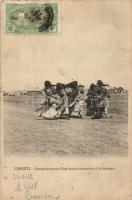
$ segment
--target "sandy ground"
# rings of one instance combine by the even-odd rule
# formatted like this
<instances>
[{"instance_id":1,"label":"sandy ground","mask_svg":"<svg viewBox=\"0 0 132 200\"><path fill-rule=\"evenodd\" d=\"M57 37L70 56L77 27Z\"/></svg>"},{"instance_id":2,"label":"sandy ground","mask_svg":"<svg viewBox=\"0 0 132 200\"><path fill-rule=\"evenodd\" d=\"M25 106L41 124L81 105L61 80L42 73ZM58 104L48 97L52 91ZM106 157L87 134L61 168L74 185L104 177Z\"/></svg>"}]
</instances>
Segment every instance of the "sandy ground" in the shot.
<instances>
[{"instance_id":1,"label":"sandy ground","mask_svg":"<svg viewBox=\"0 0 132 200\"><path fill-rule=\"evenodd\" d=\"M93 120L87 117L83 119L57 120L37 120L37 114L31 106L22 104L5 102L4 105L4 121L5 153L9 155L14 154L22 154L26 155L31 154L40 155L44 155L73 156L127 156L127 116L119 114L112 114L112 118L97 120Z\"/></svg>"}]
</instances>

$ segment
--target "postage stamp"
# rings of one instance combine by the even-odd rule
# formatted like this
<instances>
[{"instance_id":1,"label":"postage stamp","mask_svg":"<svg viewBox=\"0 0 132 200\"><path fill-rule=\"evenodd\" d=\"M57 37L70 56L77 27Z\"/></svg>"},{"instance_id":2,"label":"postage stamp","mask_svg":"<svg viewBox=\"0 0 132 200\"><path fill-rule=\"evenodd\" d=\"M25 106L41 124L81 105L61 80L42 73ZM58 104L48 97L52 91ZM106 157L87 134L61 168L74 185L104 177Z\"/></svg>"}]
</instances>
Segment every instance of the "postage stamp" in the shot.
<instances>
[{"instance_id":1,"label":"postage stamp","mask_svg":"<svg viewBox=\"0 0 132 200\"><path fill-rule=\"evenodd\" d=\"M9 3L7 4L6 5L6 31L7 33L26 34L35 34L39 33L43 34L50 33L57 33L58 31L58 4L56 3L42 3L44 4L36 3L31 3L19 4L13 3Z\"/></svg>"}]
</instances>

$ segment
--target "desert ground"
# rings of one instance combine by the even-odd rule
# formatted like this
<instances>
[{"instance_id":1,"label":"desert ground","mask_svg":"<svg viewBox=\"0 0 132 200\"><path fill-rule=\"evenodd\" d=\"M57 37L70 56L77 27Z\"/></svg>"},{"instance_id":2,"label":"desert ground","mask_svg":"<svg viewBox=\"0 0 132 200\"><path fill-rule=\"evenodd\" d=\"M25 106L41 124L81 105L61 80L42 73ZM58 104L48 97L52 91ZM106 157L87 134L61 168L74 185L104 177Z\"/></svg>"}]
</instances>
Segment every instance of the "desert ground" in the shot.
<instances>
[{"instance_id":1,"label":"desert ground","mask_svg":"<svg viewBox=\"0 0 132 200\"><path fill-rule=\"evenodd\" d=\"M37 120L37 114L39 114L35 112L35 106L15 101L4 101L4 150L7 155L27 155L29 154L40 155L74 156L127 156L127 147L128 149L127 140L128 136L127 131L127 113L109 113L108 117L107 119L93 120L89 117L84 116L84 119L56 120Z\"/></svg>"}]
</instances>

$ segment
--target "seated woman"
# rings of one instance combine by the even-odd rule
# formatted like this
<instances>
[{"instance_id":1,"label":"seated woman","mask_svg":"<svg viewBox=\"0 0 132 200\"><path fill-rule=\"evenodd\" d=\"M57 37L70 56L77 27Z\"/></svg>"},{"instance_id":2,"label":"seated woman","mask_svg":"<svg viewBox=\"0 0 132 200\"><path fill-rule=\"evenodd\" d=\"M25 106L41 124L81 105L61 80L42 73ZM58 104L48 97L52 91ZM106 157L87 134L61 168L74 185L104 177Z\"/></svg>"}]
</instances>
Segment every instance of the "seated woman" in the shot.
<instances>
[{"instance_id":1,"label":"seated woman","mask_svg":"<svg viewBox=\"0 0 132 200\"><path fill-rule=\"evenodd\" d=\"M43 103L41 111L39 117L41 117L45 119L55 119L57 112L57 108L60 101L60 99L59 94L58 96L54 87L51 83L50 81L45 81L45 89L44 87L45 95L46 95L44 103ZM45 111L43 108L45 105Z\"/></svg>"},{"instance_id":2,"label":"seated woman","mask_svg":"<svg viewBox=\"0 0 132 200\"><path fill-rule=\"evenodd\" d=\"M60 100L57 107L57 112L56 119L58 118L65 119L69 119L69 112L68 101L68 97L65 90L65 85L61 83L57 83L56 87L56 91L59 96L60 96Z\"/></svg>"},{"instance_id":3,"label":"seated woman","mask_svg":"<svg viewBox=\"0 0 132 200\"><path fill-rule=\"evenodd\" d=\"M73 105L74 103L73 107L73 111L71 113L71 117L80 118L84 117L83 116L84 108L84 86L80 85L78 87L78 92L75 98L74 99ZM69 106L70 108L70 105Z\"/></svg>"},{"instance_id":4,"label":"seated woman","mask_svg":"<svg viewBox=\"0 0 132 200\"><path fill-rule=\"evenodd\" d=\"M45 81L44 86L44 90L46 97L45 102L46 100L49 107L50 107L51 103L50 105L50 99L53 98L54 93L56 93L55 90L54 86L52 85L50 81Z\"/></svg>"},{"instance_id":5,"label":"seated woman","mask_svg":"<svg viewBox=\"0 0 132 200\"><path fill-rule=\"evenodd\" d=\"M73 82L72 82L66 85L65 90L68 96L69 100L69 111L70 117L73 117L82 118L83 111L84 107L84 86L80 85L78 87L78 83L75 81Z\"/></svg>"}]
</instances>

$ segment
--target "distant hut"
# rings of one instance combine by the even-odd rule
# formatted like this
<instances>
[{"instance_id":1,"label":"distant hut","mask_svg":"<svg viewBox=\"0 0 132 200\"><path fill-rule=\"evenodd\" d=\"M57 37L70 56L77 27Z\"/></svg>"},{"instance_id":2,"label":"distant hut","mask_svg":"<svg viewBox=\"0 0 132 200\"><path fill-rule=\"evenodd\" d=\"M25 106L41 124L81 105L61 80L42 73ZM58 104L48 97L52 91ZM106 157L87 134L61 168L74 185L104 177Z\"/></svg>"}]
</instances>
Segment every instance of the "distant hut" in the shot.
<instances>
[{"instance_id":1,"label":"distant hut","mask_svg":"<svg viewBox=\"0 0 132 200\"><path fill-rule=\"evenodd\" d=\"M35 96L43 94L42 93L42 91L38 90L27 90L27 95L30 96Z\"/></svg>"},{"instance_id":2,"label":"distant hut","mask_svg":"<svg viewBox=\"0 0 132 200\"><path fill-rule=\"evenodd\" d=\"M26 94L27 98L27 104L35 105L39 102L39 98L40 99L42 95L42 91L37 88L32 88L27 90L27 96Z\"/></svg>"}]
</instances>

